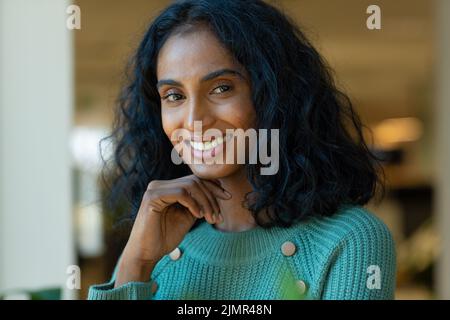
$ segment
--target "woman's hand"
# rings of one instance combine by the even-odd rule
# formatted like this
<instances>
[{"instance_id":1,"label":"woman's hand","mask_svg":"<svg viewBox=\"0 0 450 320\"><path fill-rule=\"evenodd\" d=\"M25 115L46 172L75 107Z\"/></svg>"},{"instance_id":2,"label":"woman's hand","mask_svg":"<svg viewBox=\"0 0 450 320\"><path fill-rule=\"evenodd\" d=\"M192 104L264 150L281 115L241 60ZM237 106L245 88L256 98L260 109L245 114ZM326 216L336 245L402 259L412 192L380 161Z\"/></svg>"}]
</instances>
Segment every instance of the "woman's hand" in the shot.
<instances>
[{"instance_id":1,"label":"woman's hand","mask_svg":"<svg viewBox=\"0 0 450 320\"><path fill-rule=\"evenodd\" d=\"M230 194L221 187L218 181L201 179L193 175L171 180L155 180L150 183L144 195L127 244L120 260L115 284L116 288L126 282L135 281L143 282L149 280L153 267L162 257L175 249L181 242L194 223L196 219L205 218L208 223L213 224L219 222L224 218L219 214L220 210L216 197L225 200L232 198Z\"/></svg>"}]
</instances>

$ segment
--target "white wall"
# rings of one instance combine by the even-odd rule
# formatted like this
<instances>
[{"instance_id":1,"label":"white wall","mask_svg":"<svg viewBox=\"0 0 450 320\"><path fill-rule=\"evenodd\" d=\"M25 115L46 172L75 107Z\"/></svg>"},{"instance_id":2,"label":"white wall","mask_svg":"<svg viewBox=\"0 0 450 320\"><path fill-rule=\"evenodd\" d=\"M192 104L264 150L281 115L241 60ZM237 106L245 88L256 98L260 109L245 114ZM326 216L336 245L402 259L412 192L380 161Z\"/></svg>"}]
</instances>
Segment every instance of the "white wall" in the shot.
<instances>
[{"instance_id":1,"label":"white wall","mask_svg":"<svg viewBox=\"0 0 450 320\"><path fill-rule=\"evenodd\" d=\"M67 266L74 263L72 231L71 181L70 177L69 132L71 126L73 97L72 34L66 27L68 0L0 0L0 290L19 288L31 289L53 286L65 286ZM71 293L65 292L65 297L70 297Z\"/></svg>"},{"instance_id":2,"label":"white wall","mask_svg":"<svg viewBox=\"0 0 450 320\"><path fill-rule=\"evenodd\" d=\"M435 205L437 217L437 225L439 228L442 244L441 248L442 250L436 276L436 283L439 299L450 299L450 138L450 59L450 1L446 0L437 0L436 14L437 18L436 28L437 34L437 44L436 79L437 83L435 116L437 137L435 146L436 152L436 164L435 168L436 186L436 197Z\"/></svg>"}]
</instances>

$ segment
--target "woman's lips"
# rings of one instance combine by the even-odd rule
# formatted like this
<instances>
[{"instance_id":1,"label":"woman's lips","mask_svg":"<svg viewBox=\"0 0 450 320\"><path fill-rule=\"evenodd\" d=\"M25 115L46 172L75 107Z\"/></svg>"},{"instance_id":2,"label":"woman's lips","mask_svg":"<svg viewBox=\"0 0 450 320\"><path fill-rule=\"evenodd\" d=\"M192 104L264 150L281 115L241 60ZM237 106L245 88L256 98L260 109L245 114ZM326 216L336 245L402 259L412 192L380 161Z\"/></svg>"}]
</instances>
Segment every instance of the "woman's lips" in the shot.
<instances>
[{"instance_id":1,"label":"woman's lips","mask_svg":"<svg viewBox=\"0 0 450 320\"><path fill-rule=\"evenodd\" d=\"M214 157L218 155L223 150L226 143L233 135L227 135L225 136L220 136L212 140L208 141L203 141L184 140L187 144L191 151L191 155L195 158L200 159L209 159Z\"/></svg>"}]
</instances>

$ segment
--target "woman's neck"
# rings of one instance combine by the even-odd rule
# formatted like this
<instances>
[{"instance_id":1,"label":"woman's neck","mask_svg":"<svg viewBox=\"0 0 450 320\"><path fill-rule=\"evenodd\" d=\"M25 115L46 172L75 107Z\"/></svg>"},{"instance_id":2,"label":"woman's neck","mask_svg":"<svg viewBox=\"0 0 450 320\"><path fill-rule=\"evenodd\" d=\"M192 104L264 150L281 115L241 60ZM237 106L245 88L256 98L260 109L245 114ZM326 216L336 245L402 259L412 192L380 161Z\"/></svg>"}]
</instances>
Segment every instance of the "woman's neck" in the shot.
<instances>
[{"instance_id":1,"label":"woman's neck","mask_svg":"<svg viewBox=\"0 0 450 320\"><path fill-rule=\"evenodd\" d=\"M243 168L232 175L219 179L222 187L232 195L232 198L228 200L224 200L218 199L219 206L224 219L223 222L215 225L216 229L228 232L238 232L248 230L256 226L255 221L250 211L243 207L244 200L247 193L252 191L252 187L247 178L245 168Z\"/></svg>"}]
</instances>

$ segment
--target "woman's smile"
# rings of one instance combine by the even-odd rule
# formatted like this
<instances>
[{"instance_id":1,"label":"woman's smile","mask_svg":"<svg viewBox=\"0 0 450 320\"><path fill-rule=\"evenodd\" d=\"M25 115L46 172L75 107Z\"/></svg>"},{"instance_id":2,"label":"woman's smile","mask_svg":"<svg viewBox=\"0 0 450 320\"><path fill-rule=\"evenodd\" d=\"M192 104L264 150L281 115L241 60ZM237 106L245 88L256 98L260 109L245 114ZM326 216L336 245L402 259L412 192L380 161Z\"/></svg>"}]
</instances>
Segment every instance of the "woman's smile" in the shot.
<instances>
[{"instance_id":1,"label":"woman's smile","mask_svg":"<svg viewBox=\"0 0 450 320\"><path fill-rule=\"evenodd\" d=\"M209 159L214 158L220 154L226 147L226 143L234 136L231 133L226 135L217 137L213 137L209 140L199 139L192 139L184 140L187 146L191 151L191 155L195 158L200 159Z\"/></svg>"}]
</instances>

